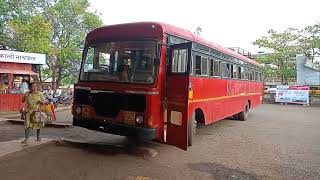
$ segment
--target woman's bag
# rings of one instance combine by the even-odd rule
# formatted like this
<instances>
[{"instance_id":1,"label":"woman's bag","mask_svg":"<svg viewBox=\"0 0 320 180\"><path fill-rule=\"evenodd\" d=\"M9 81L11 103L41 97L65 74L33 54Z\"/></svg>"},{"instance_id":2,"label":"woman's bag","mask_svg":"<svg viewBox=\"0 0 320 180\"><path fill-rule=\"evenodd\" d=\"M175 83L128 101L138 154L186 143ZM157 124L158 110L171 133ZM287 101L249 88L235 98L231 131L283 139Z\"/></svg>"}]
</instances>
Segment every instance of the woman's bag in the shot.
<instances>
[{"instance_id":1,"label":"woman's bag","mask_svg":"<svg viewBox=\"0 0 320 180\"><path fill-rule=\"evenodd\" d=\"M44 121L43 122L48 124L49 123L53 123L51 122L55 120L55 119L54 115L52 111L52 107L51 109L52 104L46 104L41 106L41 110L44 114L45 112L46 117Z\"/></svg>"},{"instance_id":2,"label":"woman's bag","mask_svg":"<svg viewBox=\"0 0 320 180\"><path fill-rule=\"evenodd\" d=\"M40 110L36 110L38 111L33 111L30 116L30 122L35 123L44 123L46 121L46 117L44 113Z\"/></svg>"}]
</instances>

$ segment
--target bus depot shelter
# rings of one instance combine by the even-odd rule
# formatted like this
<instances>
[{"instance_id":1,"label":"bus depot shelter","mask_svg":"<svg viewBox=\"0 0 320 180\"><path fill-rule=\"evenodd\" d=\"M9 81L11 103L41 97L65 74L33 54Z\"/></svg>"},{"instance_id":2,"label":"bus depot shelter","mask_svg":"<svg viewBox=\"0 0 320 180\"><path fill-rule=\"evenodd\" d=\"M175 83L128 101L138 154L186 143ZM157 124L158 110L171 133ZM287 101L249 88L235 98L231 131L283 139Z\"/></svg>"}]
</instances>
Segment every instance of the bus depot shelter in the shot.
<instances>
[{"instance_id":1,"label":"bus depot shelter","mask_svg":"<svg viewBox=\"0 0 320 180\"><path fill-rule=\"evenodd\" d=\"M21 85L23 81L29 83L34 81L38 81L37 73L41 65L45 64L46 60L45 54L30 53L4 50L0 50L0 112L18 111L25 106L21 101L24 92Z\"/></svg>"}]
</instances>

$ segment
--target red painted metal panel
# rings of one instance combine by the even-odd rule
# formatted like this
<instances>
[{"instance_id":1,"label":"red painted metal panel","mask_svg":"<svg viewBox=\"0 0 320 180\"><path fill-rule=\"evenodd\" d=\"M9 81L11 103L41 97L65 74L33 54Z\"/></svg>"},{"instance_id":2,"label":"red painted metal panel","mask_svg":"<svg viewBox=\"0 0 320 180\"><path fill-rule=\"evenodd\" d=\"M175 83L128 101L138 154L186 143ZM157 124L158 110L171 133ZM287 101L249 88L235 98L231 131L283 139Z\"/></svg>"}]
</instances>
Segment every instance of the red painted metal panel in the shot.
<instances>
[{"instance_id":1,"label":"red painted metal panel","mask_svg":"<svg viewBox=\"0 0 320 180\"><path fill-rule=\"evenodd\" d=\"M251 100L251 109L261 104L262 88L262 83L239 80L226 79L220 78L213 78L192 76L191 75L190 80L192 84L193 94L193 100L191 100L189 111L194 112L195 109L198 108L202 109L205 117L205 124L209 124L213 122L217 121L230 116L239 112L243 110L247 102Z\"/></svg>"},{"instance_id":2,"label":"red painted metal panel","mask_svg":"<svg viewBox=\"0 0 320 180\"><path fill-rule=\"evenodd\" d=\"M174 145L184 150L187 150L188 144L188 124L189 120L188 111L188 93L187 88L188 90L189 79L188 75L170 75L168 78L168 105L167 118L168 116L167 129L167 135L166 139L168 144ZM172 112L181 112L180 121L181 125L176 125L171 117Z\"/></svg>"},{"instance_id":3,"label":"red painted metal panel","mask_svg":"<svg viewBox=\"0 0 320 180\"><path fill-rule=\"evenodd\" d=\"M20 111L20 109L24 107L24 103L21 102L22 96L24 95L20 94L0 94L0 112L5 112Z\"/></svg>"}]
</instances>

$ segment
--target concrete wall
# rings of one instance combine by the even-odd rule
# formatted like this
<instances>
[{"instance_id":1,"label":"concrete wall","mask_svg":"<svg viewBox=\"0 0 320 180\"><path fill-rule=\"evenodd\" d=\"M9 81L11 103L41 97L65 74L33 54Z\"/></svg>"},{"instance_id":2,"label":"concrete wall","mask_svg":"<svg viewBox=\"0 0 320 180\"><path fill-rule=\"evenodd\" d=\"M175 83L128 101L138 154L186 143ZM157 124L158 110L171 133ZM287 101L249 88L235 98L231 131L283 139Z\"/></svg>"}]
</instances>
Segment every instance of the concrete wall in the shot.
<instances>
[{"instance_id":1,"label":"concrete wall","mask_svg":"<svg viewBox=\"0 0 320 180\"><path fill-rule=\"evenodd\" d=\"M296 56L297 66L297 85L320 85L320 70L313 67L311 63L309 62L308 61L306 57L302 55L298 55Z\"/></svg>"}]
</instances>

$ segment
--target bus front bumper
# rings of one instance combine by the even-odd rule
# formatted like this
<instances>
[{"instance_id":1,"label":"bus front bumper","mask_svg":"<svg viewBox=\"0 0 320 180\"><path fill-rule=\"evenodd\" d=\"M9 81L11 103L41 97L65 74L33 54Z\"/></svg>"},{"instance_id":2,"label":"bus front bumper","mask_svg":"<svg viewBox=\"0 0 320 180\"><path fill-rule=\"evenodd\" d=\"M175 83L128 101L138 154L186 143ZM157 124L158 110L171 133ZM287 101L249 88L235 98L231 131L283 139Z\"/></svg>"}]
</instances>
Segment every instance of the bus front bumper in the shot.
<instances>
[{"instance_id":1,"label":"bus front bumper","mask_svg":"<svg viewBox=\"0 0 320 180\"><path fill-rule=\"evenodd\" d=\"M108 121L99 120L83 118L73 117L73 125L76 126L82 127L87 129L94 130L107 133L125 136L142 139L148 140L152 140L156 139L156 129L154 128L144 128L132 126L127 125Z\"/></svg>"}]
</instances>

